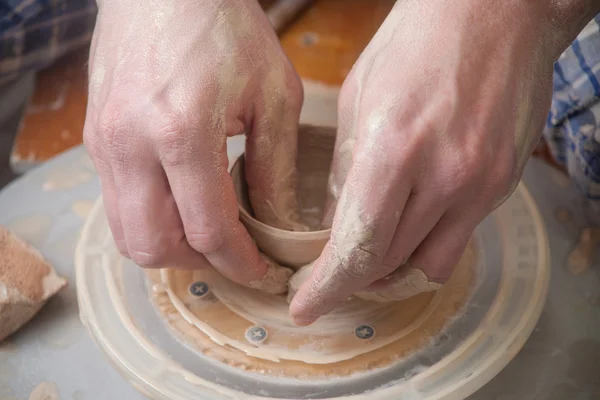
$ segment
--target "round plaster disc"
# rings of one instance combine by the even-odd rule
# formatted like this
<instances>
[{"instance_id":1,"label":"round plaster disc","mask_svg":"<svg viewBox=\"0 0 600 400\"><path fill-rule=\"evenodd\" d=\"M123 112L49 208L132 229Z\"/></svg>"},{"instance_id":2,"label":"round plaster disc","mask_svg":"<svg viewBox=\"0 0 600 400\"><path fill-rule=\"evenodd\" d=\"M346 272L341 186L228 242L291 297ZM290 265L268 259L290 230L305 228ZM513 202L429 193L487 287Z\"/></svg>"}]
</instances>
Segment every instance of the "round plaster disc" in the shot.
<instances>
[{"instance_id":1,"label":"round plaster disc","mask_svg":"<svg viewBox=\"0 0 600 400\"><path fill-rule=\"evenodd\" d=\"M521 184L510 198L476 229L472 242L477 261L465 270L470 277L467 294L456 301L461 305L443 325L422 335L426 342L374 366L333 373L305 374L277 373L283 370L293 371L294 367L278 368L279 364L299 362L281 357L269 360L246 355L246 363L227 363L233 351L244 352L223 342L224 352L203 350L202 345L190 343L166 321L168 314L160 311L160 301L152 289L159 281L119 255L113 243L101 200L97 203L86 224L76 253L77 287L81 317L97 344L108 356L114 366L139 390L150 398L175 400L202 399L370 399L464 399L491 379L516 355L533 329L542 309L549 283L548 246L544 227L537 209L525 187ZM262 325L241 325L232 335L240 335L241 330L254 335L254 348L273 346L282 337L274 329L267 338L266 332L254 329ZM192 279L195 286L185 288L201 300L211 302L206 290L211 286L210 275ZM424 311L431 310L437 295L426 294L417 301ZM369 321L354 335L372 335L371 329L381 325L382 335L388 335L379 321L373 326ZM258 364L270 362L269 367L251 368L254 358ZM417 315L404 326L419 327ZM346 340L361 340L349 334ZM363 342L355 342L357 346L368 346Z\"/></svg>"}]
</instances>

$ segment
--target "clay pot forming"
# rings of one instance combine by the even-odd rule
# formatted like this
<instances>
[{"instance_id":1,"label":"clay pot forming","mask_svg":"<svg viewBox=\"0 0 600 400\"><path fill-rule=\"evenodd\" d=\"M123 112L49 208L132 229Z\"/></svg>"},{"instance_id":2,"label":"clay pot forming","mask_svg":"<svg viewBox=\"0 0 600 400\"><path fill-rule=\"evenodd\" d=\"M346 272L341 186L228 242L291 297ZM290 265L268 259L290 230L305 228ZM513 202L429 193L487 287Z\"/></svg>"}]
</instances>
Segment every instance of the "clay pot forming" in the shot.
<instances>
[{"instance_id":1,"label":"clay pot forming","mask_svg":"<svg viewBox=\"0 0 600 400\"><path fill-rule=\"evenodd\" d=\"M245 177L244 158L243 154L235 161L230 171L236 193L241 221L261 251L283 265L297 269L315 260L321 253L331 234L331 229L323 229L319 225L323 213L327 190L327 183L329 175L335 141L335 128L317 127L301 124L298 136L298 148L297 165L298 173L297 190L301 219L314 229L310 231L288 231L270 226L256 219L253 212L248 196L248 189Z\"/></svg>"}]
</instances>

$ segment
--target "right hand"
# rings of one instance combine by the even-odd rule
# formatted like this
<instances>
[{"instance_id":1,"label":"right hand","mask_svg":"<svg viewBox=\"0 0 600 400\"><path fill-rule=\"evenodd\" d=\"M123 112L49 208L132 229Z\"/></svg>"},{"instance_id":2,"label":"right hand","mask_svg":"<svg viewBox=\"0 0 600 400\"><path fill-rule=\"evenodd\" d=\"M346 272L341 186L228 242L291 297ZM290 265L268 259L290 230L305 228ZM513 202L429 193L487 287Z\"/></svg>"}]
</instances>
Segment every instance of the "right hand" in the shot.
<instances>
[{"instance_id":1,"label":"right hand","mask_svg":"<svg viewBox=\"0 0 600 400\"><path fill-rule=\"evenodd\" d=\"M83 139L100 177L105 208L116 245L121 253L143 267L167 267L201 268L210 265L234 281L245 285L262 277L267 269L248 233L238 220L238 208L232 182L227 170L226 137L246 132L246 175L255 212L266 222L275 221L280 228L289 229L297 219L295 193L295 157L298 121L303 97L301 82L282 50L273 30L256 0L222 1L203 0L131 1L104 0L99 2L99 13L91 48L89 64L89 98Z\"/></svg>"}]
</instances>

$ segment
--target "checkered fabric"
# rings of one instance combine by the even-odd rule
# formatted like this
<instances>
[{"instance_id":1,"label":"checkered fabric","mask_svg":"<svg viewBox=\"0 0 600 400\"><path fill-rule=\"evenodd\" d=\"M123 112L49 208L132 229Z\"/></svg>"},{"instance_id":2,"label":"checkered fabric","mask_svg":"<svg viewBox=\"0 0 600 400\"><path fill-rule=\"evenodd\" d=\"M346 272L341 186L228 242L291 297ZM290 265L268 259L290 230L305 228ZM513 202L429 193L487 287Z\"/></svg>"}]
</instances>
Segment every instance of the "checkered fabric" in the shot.
<instances>
[{"instance_id":1,"label":"checkered fabric","mask_svg":"<svg viewBox=\"0 0 600 400\"><path fill-rule=\"evenodd\" d=\"M15 78L19 74L27 71L38 70L47 66L61 56L84 45L88 44L92 36L97 8L94 0L0 0L0 84Z\"/></svg>"},{"instance_id":2,"label":"checkered fabric","mask_svg":"<svg viewBox=\"0 0 600 400\"><path fill-rule=\"evenodd\" d=\"M589 198L600 201L600 14L587 25L570 47L564 52L554 66L554 81L552 105L544 133L545 137L550 149L557 161L565 165L571 176Z\"/></svg>"}]
</instances>

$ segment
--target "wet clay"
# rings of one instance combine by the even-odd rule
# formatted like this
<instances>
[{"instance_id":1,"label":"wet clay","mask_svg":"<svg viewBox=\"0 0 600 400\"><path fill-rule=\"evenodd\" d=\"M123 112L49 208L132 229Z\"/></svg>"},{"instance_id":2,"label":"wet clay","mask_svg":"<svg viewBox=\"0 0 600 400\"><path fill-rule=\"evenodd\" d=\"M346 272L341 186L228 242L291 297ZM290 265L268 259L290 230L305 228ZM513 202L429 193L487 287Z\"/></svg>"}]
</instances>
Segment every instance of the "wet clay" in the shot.
<instances>
[{"instance_id":1,"label":"wet clay","mask_svg":"<svg viewBox=\"0 0 600 400\"><path fill-rule=\"evenodd\" d=\"M196 271L169 269L147 272L151 289L149 293L155 306L173 332L187 345L208 356L238 368L270 375L309 379L342 376L385 366L408 355L426 345L442 330L449 318L457 315L470 296L474 280L475 251L473 245L469 246L452 277L445 286L430 282L420 270L407 268L389 276L385 291L365 290L357 293L329 314L324 316L308 327L298 327L289 316L289 298L311 273L312 263L320 254L331 233L322 223L335 136L333 129L302 126L299 133L297 167L297 196L298 212L285 213L286 220L291 215L298 215L297 223L305 228L296 231L280 229L271 220L275 214L263 206L253 208L244 175L246 167L243 156L232 166L231 174L239 204L240 218L257 244L269 267L265 277L244 287L225 278L211 268ZM260 341L253 341L247 332L259 332ZM288 267L299 270L293 275Z\"/></svg>"},{"instance_id":2,"label":"wet clay","mask_svg":"<svg viewBox=\"0 0 600 400\"><path fill-rule=\"evenodd\" d=\"M177 270L147 271L150 282L150 298L168 326L187 345L212 358L235 367L269 375L313 379L341 376L385 366L405 357L430 343L431 339L441 331L449 319L457 315L470 296L474 282L475 248L470 244L450 280L436 292L422 293L400 301L381 303L353 298L309 327L297 327L288 316L288 304L285 296L276 296L241 286L224 278L213 270L189 271ZM260 326L268 332L268 337L263 343L251 343L244 335L251 326ZM202 282L210 286L210 296L197 297L189 290L193 282ZM354 330L365 323L373 328L376 334L367 340L357 337Z\"/></svg>"},{"instance_id":3,"label":"wet clay","mask_svg":"<svg viewBox=\"0 0 600 400\"><path fill-rule=\"evenodd\" d=\"M39 252L19 238L4 228L0 226L0 341L16 331L33 317L46 302L50 298L66 285L67 281L58 275L51 265L45 261Z\"/></svg>"},{"instance_id":4,"label":"wet clay","mask_svg":"<svg viewBox=\"0 0 600 400\"><path fill-rule=\"evenodd\" d=\"M243 156L238 159L231 169L231 174L240 210L240 219L263 253L273 258L274 263L270 263L269 274L261 281L257 282L251 287L266 289L272 284L278 286L271 293L281 293L280 288L287 274L285 270L275 273L278 269L276 263L295 269L301 268L290 283L290 293L295 293L301 285L310 275L313 261L318 258L329 238L331 231L323 220L329 178L335 142L335 128L319 127L301 124L298 135L297 178L297 202L300 212L285 215L299 215L299 224L305 227L308 232L292 232L276 228L272 224L273 212L262 213L263 208L256 208L256 213L252 206L245 178L245 162ZM413 296L419 293L437 290L442 286L438 283L430 282L421 270L401 267L398 272L385 278L388 284L381 290L366 290L353 294L361 299L380 302L397 301Z\"/></svg>"},{"instance_id":5,"label":"wet clay","mask_svg":"<svg viewBox=\"0 0 600 400\"><path fill-rule=\"evenodd\" d=\"M504 255L488 257L486 240L479 243L476 249L468 248L449 284L434 293L424 293L396 303L381 304L369 302L369 307L400 307L385 320L395 323L395 341L374 349L381 337L390 337L386 325L372 319L375 335L370 339L330 336L324 340L348 341L344 353L369 348L367 352L342 361L316 364L279 357L279 362L266 359L263 353L280 350L263 347L279 343L280 333L266 325L268 336L258 345L245 340L244 334L257 323L271 322L273 313L254 315L248 306L240 307L236 292L223 295L221 291L230 287L210 283L211 275L206 276L210 289L204 297L185 297L190 284L205 275L173 276L168 270L169 286L162 283L163 272L154 270L145 293L155 304L159 314L148 314L130 303L138 304L140 293L130 293L140 289L139 270L130 275L131 263L124 263L113 243L101 199L96 205L89 221L84 228L76 256L79 304L83 323L99 341L98 345L111 356L116 368L128 375L136 388L145 394L154 389L166 392L175 385L195 397L207 396L241 400L273 397L274 393L261 383L277 385L272 379L260 379L259 374L275 376L300 376L311 381L325 379L323 389L334 388L374 377L359 372L397 363L400 375L390 374L381 387L353 396L335 397L385 400L424 395L461 396L484 384L514 357L533 329L542 310L549 281L549 251L541 217L526 189L520 186L514 196L498 209L491 222L498 222L499 242L504 250ZM256 395L228 385L236 373L208 378L202 373L189 370L188 362L194 363L194 369L208 367L219 362L236 366L240 376L246 379L257 378ZM339 318L323 327L323 331L297 331L311 352L327 350L326 346L318 347L324 336L358 321ZM228 340L235 345L243 344L259 354L254 357L235 347L217 344L217 340ZM174 348L169 332L186 346L177 355L169 351ZM171 332L144 330L159 319ZM179 290L184 312L178 312L170 296L177 297ZM470 261L476 267L467 271L471 279L458 275ZM338 354L317 354L318 360L340 356L342 348ZM285 335L292 337L284 320L278 323ZM476 237L494 230L484 225ZM195 324L217 328L206 333ZM280 296L268 296L273 302L286 301ZM340 380L330 378L355 373L352 377ZM515 211L528 219L514 221ZM296 345L291 355L303 352ZM386 374L392 370L378 371Z\"/></svg>"},{"instance_id":6,"label":"wet clay","mask_svg":"<svg viewBox=\"0 0 600 400\"><path fill-rule=\"evenodd\" d=\"M231 174L239 206L240 219L261 251L282 265L297 269L313 261L318 257L330 236L330 230L321 225L326 197L327 184L335 140L335 129L302 125L299 130L298 139L297 174L297 202L299 209L297 213L289 213L298 216L297 226L302 226L295 231L280 229L271 221L273 214L265 211L264 207L252 207L248 190L245 172L247 166L243 155L232 165Z\"/></svg>"},{"instance_id":7,"label":"wet clay","mask_svg":"<svg viewBox=\"0 0 600 400\"><path fill-rule=\"evenodd\" d=\"M288 268L282 267L269 257L262 253L261 256L266 262L268 267L267 272L261 280L253 281L249 283L250 288L259 290L270 294L277 295L286 293L288 290L288 282L294 273L294 271Z\"/></svg>"}]
</instances>

